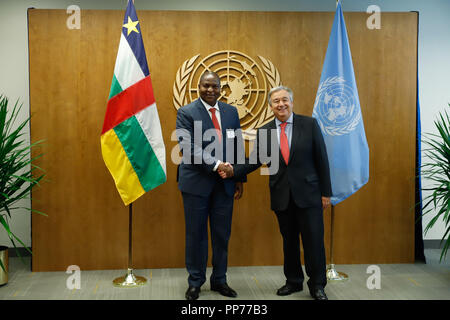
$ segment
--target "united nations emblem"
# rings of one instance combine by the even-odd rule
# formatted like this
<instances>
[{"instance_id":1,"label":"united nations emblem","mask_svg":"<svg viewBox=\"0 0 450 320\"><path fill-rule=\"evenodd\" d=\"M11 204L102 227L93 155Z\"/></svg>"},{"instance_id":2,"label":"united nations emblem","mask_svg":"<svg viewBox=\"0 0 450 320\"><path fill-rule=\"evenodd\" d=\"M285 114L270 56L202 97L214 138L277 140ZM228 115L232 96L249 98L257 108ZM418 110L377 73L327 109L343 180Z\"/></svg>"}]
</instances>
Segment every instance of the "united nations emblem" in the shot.
<instances>
[{"instance_id":1,"label":"united nations emblem","mask_svg":"<svg viewBox=\"0 0 450 320\"><path fill-rule=\"evenodd\" d=\"M354 130L361 120L361 112L353 88L345 84L345 79L341 77L336 76L328 78L321 83L318 90L314 107L313 117L317 118L323 133L329 135L335 136L347 134Z\"/></svg>"},{"instance_id":2,"label":"united nations emblem","mask_svg":"<svg viewBox=\"0 0 450 320\"><path fill-rule=\"evenodd\" d=\"M274 116L267 103L267 93L272 88L281 85L280 75L273 63L264 57L257 56L262 63L262 67L253 59L247 55L237 51L225 50L212 53L197 63L196 62L200 55L197 55L183 62L180 68L178 69L173 87L173 99L174 107L177 109L193 101L199 97L198 87L200 78L204 71L208 70L216 72L219 76L221 81L221 94L219 100L237 107L244 138L248 140L254 139L256 134L257 129L273 119Z\"/></svg>"}]
</instances>

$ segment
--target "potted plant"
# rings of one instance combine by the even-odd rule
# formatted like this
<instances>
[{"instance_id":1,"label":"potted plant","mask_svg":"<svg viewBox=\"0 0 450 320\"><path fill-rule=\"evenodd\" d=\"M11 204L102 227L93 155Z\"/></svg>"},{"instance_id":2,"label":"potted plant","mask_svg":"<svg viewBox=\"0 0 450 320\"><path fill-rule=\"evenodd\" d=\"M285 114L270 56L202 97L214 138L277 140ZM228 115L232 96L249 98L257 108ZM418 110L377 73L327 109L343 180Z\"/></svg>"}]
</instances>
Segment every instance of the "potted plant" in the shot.
<instances>
[{"instance_id":1,"label":"potted plant","mask_svg":"<svg viewBox=\"0 0 450 320\"><path fill-rule=\"evenodd\" d=\"M441 244L443 243L440 259L440 262L445 257L450 244L450 240L449 236L450 232L450 116L446 109L445 112L440 113L437 120L434 122L439 134L427 134L424 139L427 149L424 149L424 153L428 158L427 163L422 165L422 176L432 183L428 188L422 188L422 190L432 192L424 198L423 215L433 215L425 228L425 233L434 226L437 221L442 219L445 225L445 229L444 234L441 240Z\"/></svg>"},{"instance_id":2,"label":"potted plant","mask_svg":"<svg viewBox=\"0 0 450 320\"><path fill-rule=\"evenodd\" d=\"M29 123L30 117L23 121L18 121L18 115L22 105L15 104L12 110L8 110L8 98L0 94L0 224L6 232L19 257L21 257L20 253L17 249L16 241L31 253L30 249L13 233L10 227L10 220L14 211L18 209L23 209L45 215L42 212L18 205L19 200L30 198L31 189L43 178L44 174L35 175L36 168L43 171L32 163L42 155L31 156L31 149L43 141L39 141L32 144L27 143L24 138L24 128ZM0 277L7 281L7 251L8 247L2 246L0 265Z\"/></svg>"}]
</instances>

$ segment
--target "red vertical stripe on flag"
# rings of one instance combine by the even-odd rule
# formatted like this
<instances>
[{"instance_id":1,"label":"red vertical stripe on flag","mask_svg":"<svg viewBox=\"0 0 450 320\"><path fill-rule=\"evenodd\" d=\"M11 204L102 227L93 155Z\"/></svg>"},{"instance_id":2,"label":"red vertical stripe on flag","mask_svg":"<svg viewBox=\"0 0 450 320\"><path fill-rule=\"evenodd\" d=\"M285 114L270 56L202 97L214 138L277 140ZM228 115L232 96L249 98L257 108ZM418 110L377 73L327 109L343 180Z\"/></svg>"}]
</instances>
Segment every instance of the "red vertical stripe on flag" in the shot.
<instances>
[{"instance_id":1,"label":"red vertical stripe on flag","mask_svg":"<svg viewBox=\"0 0 450 320\"><path fill-rule=\"evenodd\" d=\"M106 113L102 131L102 134L113 128L120 123L134 115L143 109L149 106L155 102L151 80L150 76L148 76L128 88L115 96L108 101Z\"/></svg>"}]
</instances>

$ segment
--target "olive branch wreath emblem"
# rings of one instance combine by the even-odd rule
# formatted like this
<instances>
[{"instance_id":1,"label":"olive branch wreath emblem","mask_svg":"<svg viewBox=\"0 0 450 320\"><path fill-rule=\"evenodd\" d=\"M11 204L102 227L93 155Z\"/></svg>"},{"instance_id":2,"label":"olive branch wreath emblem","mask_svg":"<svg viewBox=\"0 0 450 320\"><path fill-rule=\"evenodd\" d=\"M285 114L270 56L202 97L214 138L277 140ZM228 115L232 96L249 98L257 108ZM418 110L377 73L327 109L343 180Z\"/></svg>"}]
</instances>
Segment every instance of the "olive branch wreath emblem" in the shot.
<instances>
[{"instance_id":1,"label":"olive branch wreath emblem","mask_svg":"<svg viewBox=\"0 0 450 320\"><path fill-rule=\"evenodd\" d=\"M184 61L179 69L177 70L175 80L173 86L173 102L174 106L177 110L188 103L188 100L186 96L187 84L195 65L195 63L200 54L198 54ZM262 61L263 69L270 87L268 90L281 85L281 80L280 73L271 61L261 56L257 57ZM262 114L246 128L243 130L251 130L256 129L271 121L274 117L273 113L270 108L267 106L263 108Z\"/></svg>"},{"instance_id":2,"label":"olive branch wreath emblem","mask_svg":"<svg viewBox=\"0 0 450 320\"><path fill-rule=\"evenodd\" d=\"M350 121L347 125L339 127L333 126L327 126L322 123L324 122L319 120L323 117L321 116L318 111L317 105L319 104L320 98L327 90L331 85L338 84L342 85L346 82L344 78L339 76L336 76L325 79L319 86L315 103L314 107L313 116L320 121L318 122L323 132L328 135L335 136L347 134L353 131L356 127L360 121L361 117L361 112L359 109L357 114L352 121Z\"/></svg>"}]
</instances>

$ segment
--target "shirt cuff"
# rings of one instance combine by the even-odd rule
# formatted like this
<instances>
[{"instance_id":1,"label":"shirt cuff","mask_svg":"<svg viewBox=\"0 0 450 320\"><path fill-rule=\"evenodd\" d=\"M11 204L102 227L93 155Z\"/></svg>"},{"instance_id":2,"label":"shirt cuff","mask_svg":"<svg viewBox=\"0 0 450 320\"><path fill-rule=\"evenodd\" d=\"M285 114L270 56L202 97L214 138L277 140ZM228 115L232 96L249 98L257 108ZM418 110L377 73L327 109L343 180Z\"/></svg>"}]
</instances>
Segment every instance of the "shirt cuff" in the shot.
<instances>
[{"instance_id":1,"label":"shirt cuff","mask_svg":"<svg viewBox=\"0 0 450 320\"><path fill-rule=\"evenodd\" d=\"M217 160L217 162L213 169L214 172L217 171L218 166L223 162L221 160Z\"/></svg>"}]
</instances>

